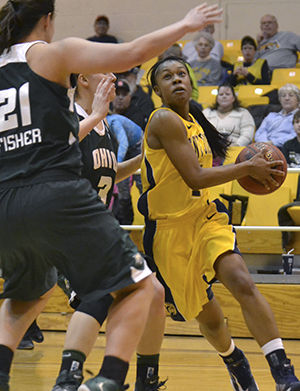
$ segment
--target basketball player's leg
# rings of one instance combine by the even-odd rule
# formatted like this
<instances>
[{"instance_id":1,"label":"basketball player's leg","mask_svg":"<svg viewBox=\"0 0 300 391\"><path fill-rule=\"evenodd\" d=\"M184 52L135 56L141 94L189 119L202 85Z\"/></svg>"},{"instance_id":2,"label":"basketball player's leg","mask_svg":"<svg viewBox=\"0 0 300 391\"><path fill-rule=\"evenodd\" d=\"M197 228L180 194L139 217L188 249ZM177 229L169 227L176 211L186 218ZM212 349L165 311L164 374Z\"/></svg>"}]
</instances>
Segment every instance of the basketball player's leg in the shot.
<instances>
[{"instance_id":1,"label":"basketball player's leg","mask_svg":"<svg viewBox=\"0 0 300 391\"><path fill-rule=\"evenodd\" d=\"M153 275L154 287L154 298L151 304L148 319L141 339L137 347L136 380L135 391L140 391L147 390L150 385L152 390L157 390L164 385L165 381L159 381L159 362L161 346L163 341L165 328L166 312L164 304L165 297L164 288L157 279Z\"/></svg>"},{"instance_id":2,"label":"basketball player's leg","mask_svg":"<svg viewBox=\"0 0 300 391\"><path fill-rule=\"evenodd\" d=\"M24 334L28 328L45 307L55 288L53 287L41 297L35 300L29 301L22 301L9 299L5 299L0 309L0 343L7 346L14 351L17 347Z\"/></svg>"},{"instance_id":3,"label":"basketball player's leg","mask_svg":"<svg viewBox=\"0 0 300 391\"><path fill-rule=\"evenodd\" d=\"M8 387L8 378L14 353L17 348L20 341L28 328L44 308L47 302L51 296L55 288L53 287L41 297L35 300L27 301L22 301L9 299L5 299L0 308L0 389Z\"/></svg>"},{"instance_id":4,"label":"basketball player's leg","mask_svg":"<svg viewBox=\"0 0 300 391\"><path fill-rule=\"evenodd\" d=\"M223 360L227 368L231 378L232 387L236 390L241 389L245 390L258 391L258 388L254 379L247 359L242 351L236 347L232 339L231 338L229 330L224 320L224 316L220 306L216 298L214 296L208 303L203 306L203 309L196 318L199 324L199 329L203 335L217 351Z\"/></svg>"},{"instance_id":5,"label":"basketball player's leg","mask_svg":"<svg viewBox=\"0 0 300 391\"><path fill-rule=\"evenodd\" d=\"M231 337L227 326L224 319L223 313L217 300L214 296L208 303L204 305L203 309L200 313L196 318L196 319L199 324L199 329L202 334L215 349L219 352L225 352L229 349L231 342Z\"/></svg>"},{"instance_id":6,"label":"basketball player's leg","mask_svg":"<svg viewBox=\"0 0 300 391\"><path fill-rule=\"evenodd\" d=\"M101 327L108 315L109 308L113 301L112 295L107 295L98 300L87 303L79 299L76 294L76 299L72 301L72 306L77 309L72 316L67 329L61 365L59 373L52 391L76 391L83 380L83 369L84 363L91 351L96 341Z\"/></svg>"},{"instance_id":7,"label":"basketball player's leg","mask_svg":"<svg viewBox=\"0 0 300 391\"><path fill-rule=\"evenodd\" d=\"M248 270L242 257L238 254L229 252L220 256L215 265L216 277L232 294L241 306L244 318L248 328L251 333L261 347L272 339L279 338L279 332L274 315L268 303L261 293L258 290Z\"/></svg>"},{"instance_id":8,"label":"basketball player's leg","mask_svg":"<svg viewBox=\"0 0 300 391\"><path fill-rule=\"evenodd\" d=\"M113 301L110 301L108 296L95 303L84 304L82 301L72 316L67 329L64 347L64 349L71 349L80 350L87 357L90 353L96 340L101 327L108 314L109 308ZM166 313L164 303L164 288L152 274L152 278L154 289L154 297L151 303L149 314L146 326L137 348L138 355L153 355L159 353L162 343L164 335Z\"/></svg>"},{"instance_id":9,"label":"basketball player's leg","mask_svg":"<svg viewBox=\"0 0 300 391\"><path fill-rule=\"evenodd\" d=\"M243 258L240 255L229 252L220 256L215 264L216 278L225 285L240 304L245 321L249 330L260 346L269 364L272 375L277 385L278 389L294 391L300 390L300 383L294 373L294 369L286 355L282 341L280 337L275 318L270 306L264 297L258 290L244 262Z\"/></svg>"},{"instance_id":10,"label":"basketball player's leg","mask_svg":"<svg viewBox=\"0 0 300 391\"><path fill-rule=\"evenodd\" d=\"M80 311L75 311L69 323L68 327L64 346L64 350L76 350L80 351L87 357L90 353L95 343L100 330L101 326L97 320L92 316Z\"/></svg>"},{"instance_id":11,"label":"basketball player's leg","mask_svg":"<svg viewBox=\"0 0 300 391\"><path fill-rule=\"evenodd\" d=\"M115 299L109 310L106 327L106 338L107 342L103 364L98 375L94 378L90 379L79 388L80 391L86 391L98 389L100 384L109 387L111 385L116 387L111 389L121 390L127 374L130 359L135 351L142 336L149 314L150 305L153 298L153 281L150 275L139 282L113 293ZM112 385L107 379L113 379Z\"/></svg>"},{"instance_id":12,"label":"basketball player's leg","mask_svg":"<svg viewBox=\"0 0 300 391\"><path fill-rule=\"evenodd\" d=\"M68 326L62 358L62 362L59 375L54 386L53 391L60 391L66 389L70 390L72 389L77 390L83 379L82 372L84 363L86 358L90 353L94 345L101 327L108 314L109 308L113 301L112 296L108 295L96 302L88 303L81 302L72 316ZM137 381L143 386L147 380L147 376L151 376L151 381L153 385L153 378L158 382L159 353L164 335L165 320L166 314L164 304L164 288L153 275L154 291L154 297L152 301L146 326L137 349Z\"/></svg>"}]
</instances>

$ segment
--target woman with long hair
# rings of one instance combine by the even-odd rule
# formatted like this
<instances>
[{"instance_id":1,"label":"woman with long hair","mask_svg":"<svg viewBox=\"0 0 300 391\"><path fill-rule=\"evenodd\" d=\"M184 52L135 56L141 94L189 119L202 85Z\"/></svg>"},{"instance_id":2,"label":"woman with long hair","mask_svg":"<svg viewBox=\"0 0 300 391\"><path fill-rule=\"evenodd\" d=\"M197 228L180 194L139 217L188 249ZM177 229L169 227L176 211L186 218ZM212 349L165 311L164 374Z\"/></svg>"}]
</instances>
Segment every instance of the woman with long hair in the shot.
<instances>
[{"instance_id":1,"label":"woman with long hair","mask_svg":"<svg viewBox=\"0 0 300 391\"><path fill-rule=\"evenodd\" d=\"M141 168L143 191L138 203L139 209L145 217L144 247L146 254L152 257L157 268L157 276L165 288L166 306L174 320L183 321L195 318L199 324L200 331L220 354L229 372L233 390L259 391L252 375L248 361L242 351L235 346L227 327L219 304L213 294L211 284L217 279L229 290L239 303L249 330L262 349L267 359L278 390L300 390L300 384L286 355L271 308L254 283L237 246L235 231L230 224L226 208L218 199L210 203L208 188L249 175L260 181L268 188L270 183L278 184L273 177L285 175L275 168L279 162L267 162L261 153L242 163L216 167L212 167L212 152L204 130L189 112L189 103L192 86L187 67L183 60L179 58L169 57L155 64L150 71L152 88L162 100L164 106L152 113L145 131L142 163Z\"/></svg>"}]
</instances>

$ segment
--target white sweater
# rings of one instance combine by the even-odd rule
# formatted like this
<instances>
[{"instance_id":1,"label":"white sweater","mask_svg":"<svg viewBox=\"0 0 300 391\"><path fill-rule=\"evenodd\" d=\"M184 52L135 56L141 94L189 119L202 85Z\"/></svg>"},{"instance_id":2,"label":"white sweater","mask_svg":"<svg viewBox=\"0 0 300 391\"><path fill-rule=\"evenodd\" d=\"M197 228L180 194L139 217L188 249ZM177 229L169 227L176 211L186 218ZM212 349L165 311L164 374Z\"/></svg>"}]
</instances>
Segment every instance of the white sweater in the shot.
<instances>
[{"instance_id":1,"label":"white sweater","mask_svg":"<svg viewBox=\"0 0 300 391\"><path fill-rule=\"evenodd\" d=\"M228 115L223 118L219 117L218 112L209 108L203 109L203 113L206 117L216 128L220 133L228 135L230 141L232 146L244 146L248 145L252 143L255 129L255 124L254 120L252 116L246 108L240 108L236 110L232 110Z\"/></svg>"}]
</instances>

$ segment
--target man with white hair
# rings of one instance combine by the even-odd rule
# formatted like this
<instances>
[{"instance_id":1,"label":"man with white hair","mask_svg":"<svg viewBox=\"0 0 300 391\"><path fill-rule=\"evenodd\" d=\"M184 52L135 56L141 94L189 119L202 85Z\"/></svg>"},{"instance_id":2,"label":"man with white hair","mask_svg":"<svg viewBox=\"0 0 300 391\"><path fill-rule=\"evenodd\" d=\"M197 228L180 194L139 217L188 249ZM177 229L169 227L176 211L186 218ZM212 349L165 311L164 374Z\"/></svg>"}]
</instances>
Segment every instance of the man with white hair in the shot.
<instances>
[{"instance_id":1,"label":"man with white hair","mask_svg":"<svg viewBox=\"0 0 300 391\"><path fill-rule=\"evenodd\" d=\"M291 68L296 66L297 60L297 52L300 51L300 36L290 31L278 31L278 23L276 17L267 13L261 18L260 23L261 32L257 36L258 49L257 51L256 58L262 58L267 60L270 70L272 71L276 68Z\"/></svg>"}]
</instances>

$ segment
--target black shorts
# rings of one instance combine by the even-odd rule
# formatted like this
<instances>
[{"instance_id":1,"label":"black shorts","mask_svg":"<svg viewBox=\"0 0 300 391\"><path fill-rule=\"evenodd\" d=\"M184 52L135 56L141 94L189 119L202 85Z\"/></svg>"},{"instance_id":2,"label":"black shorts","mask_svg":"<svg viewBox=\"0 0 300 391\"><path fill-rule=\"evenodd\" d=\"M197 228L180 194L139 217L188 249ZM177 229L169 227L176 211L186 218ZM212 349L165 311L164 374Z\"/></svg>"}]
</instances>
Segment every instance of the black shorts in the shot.
<instances>
[{"instance_id":1,"label":"black shorts","mask_svg":"<svg viewBox=\"0 0 300 391\"><path fill-rule=\"evenodd\" d=\"M4 292L0 295L0 299L9 298L20 300L32 300L41 296L55 284L57 275L55 267L69 280L72 286L81 298L87 302L91 300L97 300L109 293L125 287L141 280L151 273L144 260L131 240L127 232L121 228L111 212L101 201L87 179L78 179L69 181L49 182L8 189L0 189L0 266L2 273L1 277L5 279Z\"/></svg>"}]
</instances>

